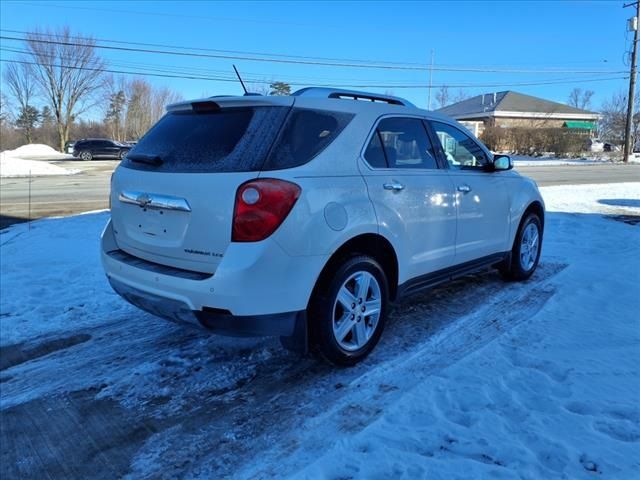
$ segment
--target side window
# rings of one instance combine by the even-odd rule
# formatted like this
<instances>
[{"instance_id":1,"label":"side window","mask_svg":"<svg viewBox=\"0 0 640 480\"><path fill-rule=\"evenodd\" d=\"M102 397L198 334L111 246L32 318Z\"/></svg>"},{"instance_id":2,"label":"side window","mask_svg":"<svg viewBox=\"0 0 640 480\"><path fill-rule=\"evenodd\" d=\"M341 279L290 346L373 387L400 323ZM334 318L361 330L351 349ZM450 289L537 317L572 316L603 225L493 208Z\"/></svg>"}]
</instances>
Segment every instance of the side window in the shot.
<instances>
[{"instance_id":1,"label":"side window","mask_svg":"<svg viewBox=\"0 0 640 480\"><path fill-rule=\"evenodd\" d=\"M365 158L368 163L374 168L387 168L387 163L385 155L382 144L380 138L379 132L376 130L365 152Z\"/></svg>"},{"instance_id":2,"label":"side window","mask_svg":"<svg viewBox=\"0 0 640 480\"><path fill-rule=\"evenodd\" d=\"M484 151L473 139L458 129L450 125L438 122L431 122L431 123L440 142L448 163L451 168L461 169L468 168L482 168L488 163L488 159Z\"/></svg>"},{"instance_id":3,"label":"side window","mask_svg":"<svg viewBox=\"0 0 640 480\"><path fill-rule=\"evenodd\" d=\"M378 126L378 130L384 149L389 168L409 168L434 169L438 168L433 148L422 121L416 118L403 118L395 117L381 120Z\"/></svg>"},{"instance_id":4,"label":"side window","mask_svg":"<svg viewBox=\"0 0 640 480\"><path fill-rule=\"evenodd\" d=\"M271 170L296 167L307 163L331 144L352 119L353 115L347 113L339 112L294 108L287 120L279 137L276 142L270 155L266 162L265 169Z\"/></svg>"}]
</instances>

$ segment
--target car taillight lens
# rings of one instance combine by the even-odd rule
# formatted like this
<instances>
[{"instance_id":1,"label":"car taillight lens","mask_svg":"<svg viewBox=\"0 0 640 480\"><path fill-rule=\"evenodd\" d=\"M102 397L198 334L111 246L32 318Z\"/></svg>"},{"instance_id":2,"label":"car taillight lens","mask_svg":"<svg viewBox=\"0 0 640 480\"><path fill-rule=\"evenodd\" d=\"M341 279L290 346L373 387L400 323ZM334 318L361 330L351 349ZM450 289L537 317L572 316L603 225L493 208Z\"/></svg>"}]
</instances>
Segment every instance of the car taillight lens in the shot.
<instances>
[{"instance_id":1,"label":"car taillight lens","mask_svg":"<svg viewBox=\"0 0 640 480\"><path fill-rule=\"evenodd\" d=\"M301 188L297 185L287 181L275 179L257 179L245 183L239 187L236 193L232 232L232 242L253 242L263 240L271 235L283 222L293 207L301 192Z\"/></svg>"}]
</instances>

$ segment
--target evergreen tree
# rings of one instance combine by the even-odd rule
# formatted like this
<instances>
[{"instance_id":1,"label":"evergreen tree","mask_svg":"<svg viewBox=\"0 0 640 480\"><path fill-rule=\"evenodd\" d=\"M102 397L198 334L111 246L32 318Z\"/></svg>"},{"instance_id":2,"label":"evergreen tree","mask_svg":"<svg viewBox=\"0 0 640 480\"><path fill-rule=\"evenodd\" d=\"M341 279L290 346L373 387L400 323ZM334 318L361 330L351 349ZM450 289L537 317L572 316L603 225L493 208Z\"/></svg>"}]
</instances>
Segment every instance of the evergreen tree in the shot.
<instances>
[{"instance_id":1,"label":"evergreen tree","mask_svg":"<svg viewBox=\"0 0 640 480\"><path fill-rule=\"evenodd\" d=\"M291 95L291 86L285 82L277 81L270 84L270 91L269 95L282 96Z\"/></svg>"},{"instance_id":2,"label":"evergreen tree","mask_svg":"<svg viewBox=\"0 0 640 480\"><path fill-rule=\"evenodd\" d=\"M23 131L27 144L32 143L33 137L33 132L40 120L40 113L36 108L30 105L21 108L18 116L16 117L15 124L17 128Z\"/></svg>"}]
</instances>

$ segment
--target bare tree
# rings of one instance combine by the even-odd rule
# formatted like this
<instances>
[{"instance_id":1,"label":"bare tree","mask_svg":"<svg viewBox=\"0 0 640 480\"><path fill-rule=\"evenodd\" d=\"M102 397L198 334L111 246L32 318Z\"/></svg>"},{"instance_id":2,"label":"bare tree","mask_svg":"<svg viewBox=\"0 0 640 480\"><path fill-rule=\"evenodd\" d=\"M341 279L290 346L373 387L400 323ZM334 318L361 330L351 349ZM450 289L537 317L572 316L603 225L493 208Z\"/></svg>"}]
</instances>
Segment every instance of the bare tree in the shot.
<instances>
[{"instance_id":1,"label":"bare tree","mask_svg":"<svg viewBox=\"0 0 640 480\"><path fill-rule=\"evenodd\" d=\"M9 102L7 97L4 93L0 92L0 127L2 127L10 121L9 108Z\"/></svg>"},{"instance_id":2,"label":"bare tree","mask_svg":"<svg viewBox=\"0 0 640 480\"><path fill-rule=\"evenodd\" d=\"M127 110L125 120L125 128L127 139L139 139L150 127L152 123L151 110L151 93L152 87L148 81L141 79L133 79L127 86L126 92L127 104Z\"/></svg>"},{"instance_id":3,"label":"bare tree","mask_svg":"<svg viewBox=\"0 0 640 480\"><path fill-rule=\"evenodd\" d=\"M181 100L182 96L178 93L168 88L164 87L157 88L152 86L147 80L141 79L134 79L127 83L125 90L126 102L125 131L128 139L138 139L156 122L161 118L167 105Z\"/></svg>"},{"instance_id":4,"label":"bare tree","mask_svg":"<svg viewBox=\"0 0 640 480\"><path fill-rule=\"evenodd\" d=\"M570 93L568 100L568 105L575 108L584 109L582 110L591 108L591 99L595 92L591 90L586 90L584 91L580 88L574 88Z\"/></svg>"},{"instance_id":5,"label":"bare tree","mask_svg":"<svg viewBox=\"0 0 640 480\"><path fill-rule=\"evenodd\" d=\"M18 110L16 119L20 119L20 128L23 130L27 143L32 143L33 132L37 118L34 114L35 108L33 104L33 100L37 93L37 86L35 82L33 69L26 59L16 60L16 63L8 63L5 68L3 73L4 79L10 93L17 103Z\"/></svg>"},{"instance_id":6,"label":"bare tree","mask_svg":"<svg viewBox=\"0 0 640 480\"><path fill-rule=\"evenodd\" d=\"M435 96L436 101L440 109L446 106L451 102L449 102L450 96L448 87L446 85L442 85L438 91Z\"/></svg>"},{"instance_id":7,"label":"bare tree","mask_svg":"<svg viewBox=\"0 0 640 480\"><path fill-rule=\"evenodd\" d=\"M270 90L269 86L271 82L264 80L266 81L259 81L247 83L247 88L249 92L256 93L266 96L269 95Z\"/></svg>"},{"instance_id":8,"label":"bare tree","mask_svg":"<svg viewBox=\"0 0 640 480\"><path fill-rule=\"evenodd\" d=\"M59 150L64 152L64 146L69 137L69 131L74 118L91 106L90 100L103 85L103 72L105 64L95 51L93 38L72 36L68 27L55 31L38 31L28 34L26 42L29 52L29 57L33 64L34 77L53 112L58 133Z\"/></svg>"},{"instance_id":9,"label":"bare tree","mask_svg":"<svg viewBox=\"0 0 640 480\"><path fill-rule=\"evenodd\" d=\"M161 87L159 88L152 89L151 108L151 118L152 124L156 122L164 115L166 106L170 104L178 102L183 99L182 95L166 87Z\"/></svg>"},{"instance_id":10,"label":"bare tree","mask_svg":"<svg viewBox=\"0 0 640 480\"><path fill-rule=\"evenodd\" d=\"M601 108L601 118L599 122L599 136L603 139L614 143L621 144L624 142L625 127L627 111L627 92L620 91L604 102ZM633 148L640 139L640 98L636 93L634 109L636 113L632 119L631 142Z\"/></svg>"},{"instance_id":11,"label":"bare tree","mask_svg":"<svg viewBox=\"0 0 640 480\"><path fill-rule=\"evenodd\" d=\"M460 102L469 98L470 98L470 94L466 91L462 89L458 89L455 95L453 96L452 103L455 103Z\"/></svg>"}]
</instances>

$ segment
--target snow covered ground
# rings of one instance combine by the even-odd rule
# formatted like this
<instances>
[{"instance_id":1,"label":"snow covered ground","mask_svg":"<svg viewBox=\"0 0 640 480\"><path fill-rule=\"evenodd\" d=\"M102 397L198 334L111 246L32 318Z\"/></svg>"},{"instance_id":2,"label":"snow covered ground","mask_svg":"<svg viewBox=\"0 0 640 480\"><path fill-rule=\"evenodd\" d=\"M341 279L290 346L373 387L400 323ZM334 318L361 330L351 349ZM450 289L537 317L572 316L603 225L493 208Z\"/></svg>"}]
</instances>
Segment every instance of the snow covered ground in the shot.
<instances>
[{"instance_id":1,"label":"snow covered ground","mask_svg":"<svg viewBox=\"0 0 640 480\"><path fill-rule=\"evenodd\" d=\"M472 275L408 300L393 310L381 343L366 361L351 369L336 369L283 352L273 339L228 339L157 319L128 305L109 289L98 261L98 235L109 214L105 212L17 225L0 232L0 387L2 478L39 477L223 478L511 478L638 479L640 452L640 225L620 221L640 215L640 183L542 187L548 211L541 267L528 283L506 284L494 273Z\"/></svg>"},{"instance_id":2,"label":"snow covered ground","mask_svg":"<svg viewBox=\"0 0 640 480\"><path fill-rule=\"evenodd\" d=\"M73 158L73 155L62 154L47 145L37 144L28 144L20 147L14 150L8 150L0 153L0 177L19 177L36 176L59 175L71 175L79 172L79 170L73 169L66 169L49 163L46 161L57 160L68 160Z\"/></svg>"},{"instance_id":3,"label":"snow covered ground","mask_svg":"<svg viewBox=\"0 0 640 480\"><path fill-rule=\"evenodd\" d=\"M553 166L576 165L589 165L606 163L619 162L621 158L619 155L609 154L604 153L590 156L588 155L582 158L558 158L554 156L545 156L537 157L522 155L511 155L515 167L532 166Z\"/></svg>"}]
</instances>

